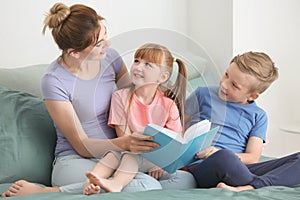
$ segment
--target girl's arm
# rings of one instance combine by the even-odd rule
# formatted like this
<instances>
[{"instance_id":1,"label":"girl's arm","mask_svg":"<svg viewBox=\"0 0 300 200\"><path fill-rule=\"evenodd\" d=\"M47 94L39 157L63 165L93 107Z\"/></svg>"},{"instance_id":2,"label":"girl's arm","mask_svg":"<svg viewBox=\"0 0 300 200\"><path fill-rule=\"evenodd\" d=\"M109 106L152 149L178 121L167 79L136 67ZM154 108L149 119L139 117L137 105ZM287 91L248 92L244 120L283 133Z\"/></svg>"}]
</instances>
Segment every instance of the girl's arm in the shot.
<instances>
[{"instance_id":1,"label":"girl's arm","mask_svg":"<svg viewBox=\"0 0 300 200\"><path fill-rule=\"evenodd\" d=\"M261 138L254 136L250 137L249 137L246 148L245 153L238 153L237 155L241 160L244 164L251 164L256 163L259 161L263 148L263 141Z\"/></svg>"},{"instance_id":2,"label":"girl's arm","mask_svg":"<svg viewBox=\"0 0 300 200\"><path fill-rule=\"evenodd\" d=\"M103 155L106 151L111 150L128 150L137 153L146 152L152 150L158 146L156 143L145 141L153 139L151 137L142 135L127 135L123 137L112 139L92 139L88 138L82 127L80 122L70 102L63 101L49 100L45 100L45 104L51 117L56 124L78 154L84 157L99 157Z\"/></svg>"},{"instance_id":3,"label":"girl's arm","mask_svg":"<svg viewBox=\"0 0 300 200\"><path fill-rule=\"evenodd\" d=\"M127 68L124 62L123 63L122 67L120 71L117 75L116 78L116 82L118 89L122 89L122 88L130 86L131 83ZM127 134L127 135L131 135L131 132L128 126L123 126L115 125L115 129L118 137L121 137Z\"/></svg>"},{"instance_id":4,"label":"girl's arm","mask_svg":"<svg viewBox=\"0 0 300 200\"><path fill-rule=\"evenodd\" d=\"M118 137L121 137L125 135L130 135L132 134L131 131L130 131L128 126L125 126L115 125L115 129Z\"/></svg>"}]
</instances>

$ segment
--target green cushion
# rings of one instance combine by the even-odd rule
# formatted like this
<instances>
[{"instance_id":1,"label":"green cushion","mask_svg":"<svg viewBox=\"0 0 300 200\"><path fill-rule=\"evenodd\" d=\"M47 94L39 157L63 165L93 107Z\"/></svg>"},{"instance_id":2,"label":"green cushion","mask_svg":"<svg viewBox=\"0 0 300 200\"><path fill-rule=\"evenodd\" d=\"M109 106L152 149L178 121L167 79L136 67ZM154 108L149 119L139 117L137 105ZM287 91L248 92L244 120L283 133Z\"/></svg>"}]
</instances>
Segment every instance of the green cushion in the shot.
<instances>
[{"instance_id":1,"label":"green cushion","mask_svg":"<svg viewBox=\"0 0 300 200\"><path fill-rule=\"evenodd\" d=\"M42 100L39 98L24 92L14 91L0 86L0 103L1 107L0 118L0 150L1 154L0 169L0 183L6 183L13 182L20 179L25 179L29 181L50 185L51 181L51 176L53 156L56 138L55 130L51 119Z\"/></svg>"},{"instance_id":2,"label":"green cushion","mask_svg":"<svg viewBox=\"0 0 300 200\"><path fill-rule=\"evenodd\" d=\"M40 86L41 79L46 69L49 65L50 64L39 64L37 65L30 65L25 67L11 68L1 68L0 66L0 86L2 86L15 90L22 91L41 97L41 93Z\"/></svg>"}]
</instances>

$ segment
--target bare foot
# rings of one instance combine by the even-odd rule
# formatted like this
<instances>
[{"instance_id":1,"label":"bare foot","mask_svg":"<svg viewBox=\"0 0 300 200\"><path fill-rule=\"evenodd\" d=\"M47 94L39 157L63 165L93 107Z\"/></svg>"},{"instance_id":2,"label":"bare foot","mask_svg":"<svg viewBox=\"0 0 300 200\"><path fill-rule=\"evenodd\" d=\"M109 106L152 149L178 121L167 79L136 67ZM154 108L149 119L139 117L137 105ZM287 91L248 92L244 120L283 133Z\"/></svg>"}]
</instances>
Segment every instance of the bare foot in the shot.
<instances>
[{"instance_id":1,"label":"bare foot","mask_svg":"<svg viewBox=\"0 0 300 200\"><path fill-rule=\"evenodd\" d=\"M13 184L8 189L6 192L2 193L1 197L21 196L32 194L40 193L45 192L60 192L59 188L53 187L55 188L46 187L42 187L38 185L34 184L24 180L21 180L17 181Z\"/></svg>"},{"instance_id":2,"label":"bare foot","mask_svg":"<svg viewBox=\"0 0 300 200\"><path fill-rule=\"evenodd\" d=\"M91 181L87 180L83 186L83 194L88 195L95 194L99 194L101 189L99 185L95 185L95 184L89 182Z\"/></svg>"},{"instance_id":3,"label":"bare foot","mask_svg":"<svg viewBox=\"0 0 300 200\"><path fill-rule=\"evenodd\" d=\"M236 187L230 186L222 182L220 182L219 184L218 182L217 188L222 188L227 189L234 192L238 192L246 190L253 190L254 188L254 187L250 185L240 186Z\"/></svg>"},{"instance_id":4,"label":"bare foot","mask_svg":"<svg viewBox=\"0 0 300 200\"><path fill-rule=\"evenodd\" d=\"M89 180L89 182L95 185L97 185L99 186L107 192L122 192L120 191L124 188L122 186L115 181L107 179L101 178L94 173L92 172L87 172L86 175Z\"/></svg>"}]
</instances>

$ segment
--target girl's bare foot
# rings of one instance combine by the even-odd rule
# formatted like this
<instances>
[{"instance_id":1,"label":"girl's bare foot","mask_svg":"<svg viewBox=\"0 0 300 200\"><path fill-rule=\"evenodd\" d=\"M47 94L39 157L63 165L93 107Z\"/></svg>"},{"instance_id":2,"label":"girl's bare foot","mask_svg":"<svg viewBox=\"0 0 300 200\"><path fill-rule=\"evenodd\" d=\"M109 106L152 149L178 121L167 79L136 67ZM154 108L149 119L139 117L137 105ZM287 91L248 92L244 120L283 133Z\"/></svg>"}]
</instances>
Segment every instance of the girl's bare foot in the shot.
<instances>
[{"instance_id":1,"label":"girl's bare foot","mask_svg":"<svg viewBox=\"0 0 300 200\"><path fill-rule=\"evenodd\" d=\"M240 186L236 187L230 186L222 182L220 182L219 184L218 182L217 188L222 188L230 190L236 192L238 192L246 190L253 190L254 188L254 187L250 185Z\"/></svg>"},{"instance_id":2,"label":"girl's bare foot","mask_svg":"<svg viewBox=\"0 0 300 200\"><path fill-rule=\"evenodd\" d=\"M101 178L94 173L92 172L87 172L86 175L89 180L89 182L95 185L98 185L107 192L121 192L121 191L123 187L119 184L116 182L112 180Z\"/></svg>"},{"instance_id":3,"label":"girl's bare foot","mask_svg":"<svg viewBox=\"0 0 300 200\"><path fill-rule=\"evenodd\" d=\"M59 188L55 187L52 188L48 187L42 187L38 185L34 184L24 180L21 180L17 181L13 184L10 187L6 192L2 193L1 197L21 196L32 194L40 193L45 192L60 192Z\"/></svg>"},{"instance_id":4,"label":"girl's bare foot","mask_svg":"<svg viewBox=\"0 0 300 200\"><path fill-rule=\"evenodd\" d=\"M97 185L93 184L88 181L84 184L83 190L83 194L88 195L95 194L99 194L101 189L99 185Z\"/></svg>"}]
</instances>

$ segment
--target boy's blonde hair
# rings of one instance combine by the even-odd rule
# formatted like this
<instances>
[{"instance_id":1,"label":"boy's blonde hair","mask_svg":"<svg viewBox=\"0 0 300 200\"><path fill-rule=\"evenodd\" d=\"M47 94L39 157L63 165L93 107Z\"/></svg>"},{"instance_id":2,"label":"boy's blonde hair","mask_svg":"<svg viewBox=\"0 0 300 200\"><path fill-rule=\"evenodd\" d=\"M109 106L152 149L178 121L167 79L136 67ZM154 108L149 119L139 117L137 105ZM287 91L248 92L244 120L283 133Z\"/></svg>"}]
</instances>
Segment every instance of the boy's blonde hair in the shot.
<instances>
[{"instance_id":1,"label":"boy's blonde hair","mask_svg":"<svg viewBox=\"0 0 300 200\"><path fill-rule=\"evenodd\" d=\"M274 63L268 55L262 52L250 52L252 51L239 55L235 56L231 61L231 63L235 63L241 71L255 77L258 81L254 83L252 88L250 88L250 91L253 92L263 93L271 84L274 81L278 78L278 68L276 68Z\"/></svg>"}]
</instances>

